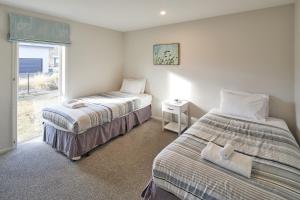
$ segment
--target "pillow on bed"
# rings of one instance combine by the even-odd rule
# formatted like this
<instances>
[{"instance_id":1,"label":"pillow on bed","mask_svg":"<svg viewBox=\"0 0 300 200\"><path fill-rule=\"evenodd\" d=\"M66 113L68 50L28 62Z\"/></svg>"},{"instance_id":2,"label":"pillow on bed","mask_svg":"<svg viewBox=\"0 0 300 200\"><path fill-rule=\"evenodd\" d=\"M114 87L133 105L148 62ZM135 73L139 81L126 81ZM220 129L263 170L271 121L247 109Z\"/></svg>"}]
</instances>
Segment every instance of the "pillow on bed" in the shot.
<instances>
[{"instance_id":1,"label":"pillow on bed","mask_svg":"<svg viewBox=\"0 0 300 200\"><path fill-rule=\"evenodd\" d=\"M119 90L122 92L134 94L140 94L144 93L146 81L146 79L124 79L122 85L121 89Z\"/></svg>"},{"instance_id":2,"label":"pillow on bed","mask_svg":"<svg viewBox=\"0 0 300 200\"><path fill-rule=\"evenodd\" d=\"M264 94L255 94L243 92L228 90L223 90L225 89L221 90L221 95L220 110L222 113L237 116L243 117L256 120L263 120L263 121L268 117L269 113L269 96Z\"/></svg>"}]
</instances>

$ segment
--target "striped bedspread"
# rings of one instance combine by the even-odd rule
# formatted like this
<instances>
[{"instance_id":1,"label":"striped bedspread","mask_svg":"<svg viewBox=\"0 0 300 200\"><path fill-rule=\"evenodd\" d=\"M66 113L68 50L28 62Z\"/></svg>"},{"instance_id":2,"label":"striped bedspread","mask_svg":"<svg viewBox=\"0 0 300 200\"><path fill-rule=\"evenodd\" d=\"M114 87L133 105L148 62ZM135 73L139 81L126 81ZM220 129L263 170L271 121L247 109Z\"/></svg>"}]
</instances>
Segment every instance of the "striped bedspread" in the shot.
<instances>
[{"instance_id":1,"label":"striped bedspread","mask_svg":"<svg viewBox=\"0 0 300 200\"><path fill-rule=\"evenodd\" d=\"M108 122L111 122L112 120L125 115L141 108L141 100L137 96L129 94L118 92L109 92L83 98L79 98L85 103L86 106L81 108L73 109L68 108L62 105L57 105L44 108L42 114L43 119L46 123L50 123L63 130L66 130L75 133L81 133L90 128L98 126Z\"/></svg>"},{"instance_id":2,"label":"striped bedspread","mask_svg":"<svg viewBox=\"0 0 300 200\"><path fill-rule=\"evenodd\" d=\"M293 200L300 199L300 151L299 147L291 133L287 130L270 125L263 124L241 120L220 115L213 113L208 113L199 120L183 134L156 156L153 165L153 180L156 185L163 189L172 193L181 199L248 199L263 200L270 199L274 200L289 199ZM224 146L229 139L232 142L237 152L254 157L251 178L247 178L220 167L208 161L201 159L200 155L201 151L206 145L208 141L212 141L220 146Z\"/></svg>"}]
</instances>

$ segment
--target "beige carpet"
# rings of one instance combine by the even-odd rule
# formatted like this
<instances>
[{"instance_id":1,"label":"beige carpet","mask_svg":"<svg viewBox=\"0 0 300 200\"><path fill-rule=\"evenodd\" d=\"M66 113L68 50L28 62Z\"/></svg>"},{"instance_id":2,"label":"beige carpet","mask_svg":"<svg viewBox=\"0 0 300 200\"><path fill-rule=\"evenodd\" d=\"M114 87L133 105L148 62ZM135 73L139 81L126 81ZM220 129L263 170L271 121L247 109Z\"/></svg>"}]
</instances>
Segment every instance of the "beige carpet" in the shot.
<instances>
[{"instance_id":1,"label":"beige carpet","mask_svg":"<svg viewBox=\"0 0 300 200\"><path fill-rule=\"evenodd\" d=\"M1 156L0 157L0 199L11 200L23 199L34 200L40 199L44 200L53 199L58 200L62 199L66 200L70 199L75 200L79 199L86 200L131 200L140 199L140 195L147 183L151 175L151 167L153 159L162 149L176 138L176 133L166 132L161 132L161 126L160 122L152 119L123 136L117 138L93 151L90 156L76 162L72 162L62 155L56 152L50 146L43 143L40 138L19 145L18 149Z\"/></svg>"}]
</instances>

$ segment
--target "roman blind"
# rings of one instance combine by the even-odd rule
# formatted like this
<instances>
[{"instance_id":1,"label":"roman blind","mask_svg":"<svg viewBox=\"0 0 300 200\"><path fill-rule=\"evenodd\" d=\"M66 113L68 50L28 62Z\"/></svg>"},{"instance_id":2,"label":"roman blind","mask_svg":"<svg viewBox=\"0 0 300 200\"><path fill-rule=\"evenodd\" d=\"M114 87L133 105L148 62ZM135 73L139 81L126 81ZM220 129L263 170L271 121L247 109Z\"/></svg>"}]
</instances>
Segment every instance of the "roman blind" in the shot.
<instances>
[{"instance_id":1,"label":"roman blind","mask_svg":"<svg viewBox=\"0 0 300 200\"><path fill-rule=\"evenodd\" d=\"M70 28L69 24L64 23L60 22L47 20L35 17L27 16L17 14L9 13L9 29L8 40L11 41L35 42L42 43L71 44L70 37Z\"/></svg>"}]
</instances>

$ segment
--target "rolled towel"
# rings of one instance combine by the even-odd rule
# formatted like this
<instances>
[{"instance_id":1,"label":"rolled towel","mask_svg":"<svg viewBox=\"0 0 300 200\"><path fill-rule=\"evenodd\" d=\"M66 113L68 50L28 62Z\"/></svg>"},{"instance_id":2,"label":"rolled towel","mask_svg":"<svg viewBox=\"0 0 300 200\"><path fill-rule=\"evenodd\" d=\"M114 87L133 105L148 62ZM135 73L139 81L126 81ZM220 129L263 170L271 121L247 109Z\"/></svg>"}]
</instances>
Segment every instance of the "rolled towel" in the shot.
<instances>
[{"instance_id":1,"label":"rolled towel","mask_svg":"<svg viewBox=\"0 0 300 200\"><path fill-rule=\"evenodd\" d=\"M84 104L85 103L79 100L74 99L72 100L71 100L64 102L63 103L64 106L71 109L75 109L87 106Z\"/></svg>"},{"instance_id":2,"label":"rolled towel","mask_svg":"<svg viewBox=\"0 0 300 200\"><path fill-rule=\"evenodd\" d=\"M224 160L220 157L220 152L223 148L211 142L208 142L207 146L202 150L201 155L202 158L212 162L226 169L230 170L248 178L252 177L251 176L252 166L252 157L235 152L234 151L230 157L230 159Z\"/></svg>"},{"instance_id":3,"label":"rolled towel","mask_svg":"<svg viewBox=\"0 0 300 200\"><path fill-rule=\"evenodd\" d=\"M227 143L224 147L224 148L221 149L220 154L221 158L224 160L230 159L229 158L232 154L234 152L234 148L232 144L231 143Z\"/></svg>"}]
</instances>

